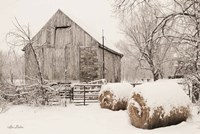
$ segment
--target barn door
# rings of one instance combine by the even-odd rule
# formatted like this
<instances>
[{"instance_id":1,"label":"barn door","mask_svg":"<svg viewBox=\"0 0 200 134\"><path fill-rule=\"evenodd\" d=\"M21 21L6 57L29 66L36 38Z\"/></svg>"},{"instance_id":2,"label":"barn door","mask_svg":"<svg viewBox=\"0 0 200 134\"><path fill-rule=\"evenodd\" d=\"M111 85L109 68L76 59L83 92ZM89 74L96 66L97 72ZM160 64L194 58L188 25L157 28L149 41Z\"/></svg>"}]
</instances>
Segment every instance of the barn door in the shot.
<instances>
[{"instance_id":1,"label":"barn door","mask_svg":"<svg viewBox=\"0 0 200 134\"><path fill-rule=\"evenodd\" d=\"M80 81L83 82L87 82L92 81L94 80L99 79L99 65L98 60L97 47L80 47Z\"/></svg>"},{"instance_id":2,"label":"barn door","mask_svg":"<svg viewBox=\"0 0 200 134\"><path fill-rule=\"evenodd\" d=\"M57 81L65 81L66 79L70 79L67 76L69 72L68 69L69 71L70 55L70 47L72 42L72 38L71 29L70 27L58 27L60 28L56 28L55 33L55 60L54 79Z\"/></svg>"}]
</instances>

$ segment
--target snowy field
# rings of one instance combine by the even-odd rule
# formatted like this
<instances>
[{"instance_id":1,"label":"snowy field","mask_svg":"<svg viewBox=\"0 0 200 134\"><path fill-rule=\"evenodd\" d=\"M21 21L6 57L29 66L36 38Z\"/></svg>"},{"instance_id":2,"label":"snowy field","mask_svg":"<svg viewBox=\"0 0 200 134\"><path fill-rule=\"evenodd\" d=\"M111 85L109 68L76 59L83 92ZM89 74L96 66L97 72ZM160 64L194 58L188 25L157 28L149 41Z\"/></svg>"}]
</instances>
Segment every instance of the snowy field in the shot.
<instances>
[{"instance_id":1,"label":"snowy field","mask_svg":"<svg viewBox=\"0 0 200 134\"><path fill-rule=\"evenodd\" d=\"M200 134L200 117L197 112L193 107L192 117L185 122L183 122L180 124L172 126L150 130L144 130L136 128L130 124L128 116L127 111L112 111L105 109L100 108L99 104L90 104L86 106L76 106L71 104L66 107L57 106L51 107L40 107L18 106L13 106L6 112L0 114L0 134L159 134L189 134L187 133L194 134Z\"/></svg>"}]
</instances>

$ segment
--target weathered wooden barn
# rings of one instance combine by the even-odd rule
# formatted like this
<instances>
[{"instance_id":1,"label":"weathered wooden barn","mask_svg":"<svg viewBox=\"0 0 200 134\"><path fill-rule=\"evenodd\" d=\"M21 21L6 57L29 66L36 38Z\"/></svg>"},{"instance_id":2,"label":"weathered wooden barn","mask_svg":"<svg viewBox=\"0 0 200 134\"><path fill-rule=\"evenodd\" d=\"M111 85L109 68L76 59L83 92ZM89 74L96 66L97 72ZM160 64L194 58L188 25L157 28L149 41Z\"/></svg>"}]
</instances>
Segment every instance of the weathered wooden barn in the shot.
<instances>
[{"instance_id":1,"label":"weathered wooden barn","mask_svg":"<svg viewBox=\"0 0 200 134\"><path fill-rule=\"evenodd\" d=\"M103 78L103 52L104 54L105 67L104 71L105 77L109 82L119 82L121 79L121 62L122 54L104 46L104 53L103 50L103 46L89 34L71 19L60 10L58 10L39 32L33 37L33 46L36 52L41 70L43 78L50 81L75 81L86 82ZM23 48L25 54L25 70L26 80L33 80L38 77L38 72L36 64L36 60L34 58L33 53L28 45Z\"/></svg>"}]
</instances>

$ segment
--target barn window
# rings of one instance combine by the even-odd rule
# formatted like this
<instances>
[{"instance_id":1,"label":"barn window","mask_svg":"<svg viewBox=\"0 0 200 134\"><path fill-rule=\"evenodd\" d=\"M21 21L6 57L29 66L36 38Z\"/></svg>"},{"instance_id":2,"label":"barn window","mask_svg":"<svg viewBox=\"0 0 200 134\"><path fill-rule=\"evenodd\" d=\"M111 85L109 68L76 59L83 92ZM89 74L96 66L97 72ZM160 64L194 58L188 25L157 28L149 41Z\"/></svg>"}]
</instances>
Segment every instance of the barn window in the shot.
<instances>
[{"instance_id":1,"label":"barn window","mask_svg":"<svg viewBox=\"0 0 200 134\"><path fill-rule=\"evenodd\" d=\"M71 31L71 26L58 26L60 27L55 27L55 31L54 36L55 34L54 39L54 44L56 48L65 48L66 45L71 43L72 41L71 36L72 38Z\"/></svg>"}]
</instances>

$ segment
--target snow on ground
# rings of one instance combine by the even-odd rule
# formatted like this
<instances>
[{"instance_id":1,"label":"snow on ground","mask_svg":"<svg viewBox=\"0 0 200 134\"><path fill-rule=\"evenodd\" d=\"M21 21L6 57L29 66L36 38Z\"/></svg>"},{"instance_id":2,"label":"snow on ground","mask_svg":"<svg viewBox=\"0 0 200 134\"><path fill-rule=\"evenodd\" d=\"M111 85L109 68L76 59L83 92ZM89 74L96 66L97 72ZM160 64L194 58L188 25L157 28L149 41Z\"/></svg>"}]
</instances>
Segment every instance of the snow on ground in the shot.
<instances>
[{"instance_id":1,"label":"snow on ground","mask_svg":"<svg viewBox=\"0 0 200 134\"><path fill-rule=\"evenodd\" d=\"M177 134L189 134L187 133L196 134L200 134L200 116L196 116L197 110L193 110L194 116L187 121L177 125L161 128L150 130L145 130L136 128L130 124L128 116L127 111L113 111L105 109L100 108L99 104L90 104L86 106L76 106L71 104L66 107L61 107L57 106L51 107L40 107L18 106L13 106L6 112L0 114L0 133L3 134L72 134L132 134Z\"/></svg>"}]
</instances>

